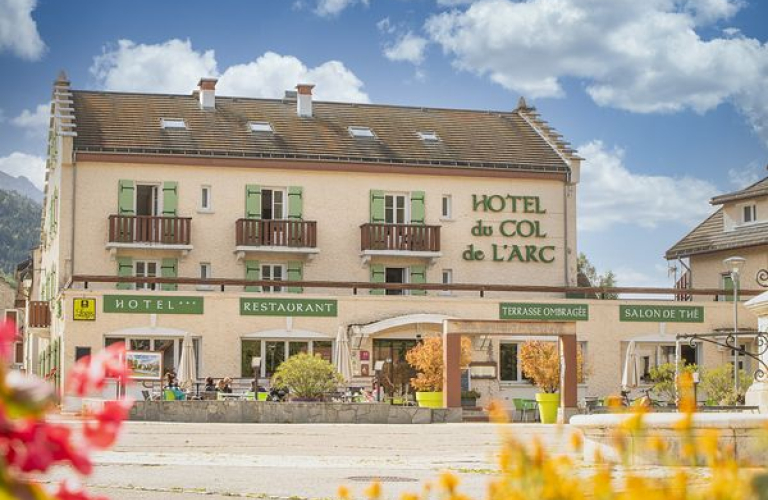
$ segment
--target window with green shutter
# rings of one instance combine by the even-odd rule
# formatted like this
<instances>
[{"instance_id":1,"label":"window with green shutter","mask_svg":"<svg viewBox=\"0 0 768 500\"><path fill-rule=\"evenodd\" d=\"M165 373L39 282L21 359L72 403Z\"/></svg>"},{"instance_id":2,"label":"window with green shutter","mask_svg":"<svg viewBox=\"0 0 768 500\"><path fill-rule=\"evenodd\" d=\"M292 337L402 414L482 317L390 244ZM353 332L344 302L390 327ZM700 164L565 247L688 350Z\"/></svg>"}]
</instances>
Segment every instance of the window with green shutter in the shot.
<instances>
[{"instance_id":1,"label":"window with green shutter","mask_svg":"<svg viewBox=\"0 0 768 500\"><path fill-rule=\"evenodd\" d=\"M136 215L135 210L135 184L133 180L119 180L118 185L118 215L132 216Z\"/></svg>"},{"instance_id":2,"label":"window with green shutter","mask_svg":"<svg viewBox=\"0 0 768 500\"><path fill-rule=\"evenodd\" d=\"M370 223L385 223L385 204L384 206L385 195L383 191L379 190L370 190Z\"/></svg>"},{"instance_id":3,"label":"window with green shutter","mask_svg":"<svg viewBox=\"0 0 768 500\"><path fill-rule=\"evenodd\" d=\"M288 189L288 219L297 220L301 220L303 216L303 189L299 186L290 186Z\"/></svg>"},{"instance_id":4,"label":"window with green shutter","mask_svg":"<svg viewBox=\"0 0 768 500\"><path fill-rule=\"evenodd\" d=\"M410 283L417 284L421 284L426 283L426 266L422 265L414 265L410 267ZM426 290L411 290L410 293L412 295L426 295Z\"/></svg>"},{"instance_id":5,"label":"window with green shutter","mask_svg":"<svg viewBox=\"0 0 768 500\"><path fill-rule=\"evenodd\" d=\"M161 264L161 277L168 278L174 278L178 277L178 273L177 269L178 263L178 259L172 258L163 258ZM161 290L168 291L175 291L179 288L177 284L161 284Z\"/></svg>"},{"instance_id":6,"label":"window with green shutter","mask_svg":"<svg viewBox=\"0 0 768 500\"><path fill-rule=\"evenodd\" d=\"M303 263L300 261L292 261L287 263L287 279L290 281L303 281ZM296 286L288 286L287 291L291 293L303 293L303 288Z\"/></svg>"},{"instance_id":7,"label":"window with green shutter","mask_svg":"<svg viewBox=\"0 0 768 500\"><path fill-rule=\"evenodd\" d=\"M246 280L252 281L256 281L260 280L260 265L259 261L253 260L246 260L245 262ZM261 287L257 286L246 286L245 289L246 292L261 292Z\"/></svg>"},{"instance_id":8,"label":"window with green shutter","mask_svg":"<svg viewBox=\"0 0 768 500\"><path fill-rule=\"evenodd\" d=\"M173 217L177 216L178 204L178 182L174 181L167 181L163 183L163 204L162 215L166 217Z\"/></svg>"},{"instance_id":9,"label":"window with green shutter","mask_svg":"<svg viewBox=\"0 0 768 500\"><path fill-rule=\"evenodd\" d=\"M386 283L385 267L383 264L378 264L370 263L370 283ZM376 295L384 295L386 290L382 289L371 289L369 294Z\"/></svg>"},{"instance_id":10,"label":"window with green shutter","mask_svg":"<svg viewBox=\"0 0 768 500\"><path fill-rule=\"evenodd\" d=\"M413 191L410 196L411 207L410 222L412 224L425 224L425 192L421 191Z\"/></svg>"},{"instance_id":11,"label":"window with green shutter","mask_svg":"<svg viewBox=\"0 0 768 500\"><path fill-rule=\"evenodd\" d=\"M261 206L262 202L261 197L261 186L250 184L246 186L245 193L245 217L251 219L261 219Z\"/></svg>"},{"instance_id":12,"label":"window with green shutter","mask_svg":"<svg viewBox=\"0 0 768 500\"><path fill-rule=\"evenodd\" d=\"M131 277L134 275L133 266L133 259L130 257L117 257L118 271L118 277ZM117 283L117 289L124 290L129 290L134 288L134 285L131 283Z\"/></svg>"}]
</instances>

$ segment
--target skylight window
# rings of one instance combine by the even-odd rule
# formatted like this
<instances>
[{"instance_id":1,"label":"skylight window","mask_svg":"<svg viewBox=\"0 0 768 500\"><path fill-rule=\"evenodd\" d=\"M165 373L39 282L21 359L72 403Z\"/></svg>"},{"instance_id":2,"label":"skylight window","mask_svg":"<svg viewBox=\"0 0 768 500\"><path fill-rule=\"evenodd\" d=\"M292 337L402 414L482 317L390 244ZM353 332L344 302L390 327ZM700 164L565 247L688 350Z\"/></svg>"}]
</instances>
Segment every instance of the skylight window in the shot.
<instances>
[{"instance_id":1,"label":"skylight window","mask_svg":"<svg viewBox=\"0 0 768 500\"><path fill-rule=\"evenodd\" d=\"M249 122L249 126L251 131L256 132L263 132L270 133L275 132L270 122Z\"/></svg>"},{"instance_id":2,"label":"skylight window","mask_svg":"<svg viewBox=\"0 0 768 500\"><path fill-rule=\"evenodd\" d=\"M420 131L418 132L417 132L419 137L422 141L431 142L436 142L440 140L439 137L435 131Z\"/></svg>"},{"instance_id":3,"label":"skylight window","mask_svg":"<svg viewBox=\"0 0 768 500\"><path fill-rule=\"evenodd\" d=\"M167 129L186 129L186 125L184 119L174 118L161 118L161 124L162 128Z\"/></svg>"},{"instance_id":4,"label":"skylight window","mask_svg":"<svg viewBox=\"0 0 768 500\"><path fill-rule=\"evenodd\" d=\"M348 129L349 133L354 137L359 138L375 138L375 135L371 128L367 127L355 126L349 126Z\"/></svg>"}]
</instances>

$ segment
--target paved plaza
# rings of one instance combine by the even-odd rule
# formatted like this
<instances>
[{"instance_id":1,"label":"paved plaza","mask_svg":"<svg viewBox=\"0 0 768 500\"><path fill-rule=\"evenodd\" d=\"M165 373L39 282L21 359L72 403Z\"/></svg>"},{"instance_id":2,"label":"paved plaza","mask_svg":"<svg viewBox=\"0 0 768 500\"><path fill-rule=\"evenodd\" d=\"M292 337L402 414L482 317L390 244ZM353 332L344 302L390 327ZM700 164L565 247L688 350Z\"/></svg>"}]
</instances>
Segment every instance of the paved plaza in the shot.
<instances>
[{"instance_id":1,"label":"paved plaza","mask_svg":"<svg viewBox=\"0 0 768 500\"><path fill-rule=\"evenodd\" d=\"M112 450L97 454L95 473L85 482L94 493L106 495L113 500L130 499L272 498L335 498L339 484L347 485L360 498L371 477L381 477L387 498L398 498L400 493L419 490L424 481L435 479L441 470L452 470L460 476L462 490L476 497L484 496L487 480L496 468L493 457L499 448L499 427L491 424L378 425L201 424L127 422L118 444ZM548 448L568 449L569 429L552 426L512 424L512 432L525 441L539 435Z\"/></svg>"}]
</instances>

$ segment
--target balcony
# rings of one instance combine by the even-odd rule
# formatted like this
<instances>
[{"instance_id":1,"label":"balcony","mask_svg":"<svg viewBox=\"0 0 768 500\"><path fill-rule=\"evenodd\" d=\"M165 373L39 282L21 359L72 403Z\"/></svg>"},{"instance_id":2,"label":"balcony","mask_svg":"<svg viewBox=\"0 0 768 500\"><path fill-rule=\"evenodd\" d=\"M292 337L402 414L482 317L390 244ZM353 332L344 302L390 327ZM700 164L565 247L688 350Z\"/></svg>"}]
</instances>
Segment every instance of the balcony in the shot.
<instances>
[{"instance_id":1,"label":"balcony","mask_svg":"<svg viewBox=\"0 0 768 500\"><path fill-rule=\"evenodd\" d=\"M48 301L29 301L28 320L28 326L31 328L49 328L51 323L51 313Z\"/></svg>"},{"instance_id":2,"label":"balcony","mask_svg":"<svg viewBox=\"0 0 768 500\"><path fill-rule=\"evenodd\" d=\"M236 250L241 256L246 252L287 253L313 255L319 253L317 246L317 223L313 221L278 219L253 219L241 218L236 221Z\"/></svg>"},{"instance_id":3,"label":"balcony","mask_svg":"<svg viewBox=\"0 0 768 500\"><path fill-rule=\"evenodd\" d=\"M361 226L361 250L364 257L368 257L377 255L434 258L441 256L440 233L441 226L410 224L392 224L366 223Z\"/></svg>"},{"instance_id":4,"label":"balcony","mask_svg":"<svg viewBox=\"0 0 768 500\"><path fill-rule=\"evenodd\" d=\"M107 248L113 249L122 248L157 248L188 251L192 249L191 242L191 218L183 217L143 216L109 215L109 230Z\"/></svg>"}]
</instances>

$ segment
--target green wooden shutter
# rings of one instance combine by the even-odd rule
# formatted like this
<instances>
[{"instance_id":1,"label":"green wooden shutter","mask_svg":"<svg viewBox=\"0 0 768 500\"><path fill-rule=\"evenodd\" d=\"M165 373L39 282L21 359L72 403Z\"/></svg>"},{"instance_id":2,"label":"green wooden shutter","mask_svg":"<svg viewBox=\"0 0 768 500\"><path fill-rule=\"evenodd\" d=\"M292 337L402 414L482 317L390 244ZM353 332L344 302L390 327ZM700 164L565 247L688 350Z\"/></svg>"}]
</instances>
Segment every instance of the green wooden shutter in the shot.
<instances>
[{"instance_id":1,"label":"green wooden shutter","mask_svg":"<svg viewBox=\"0 0 768 500\"><path fill-rule=\"evenodd\" d=\"M135 186L133 180L119 180L118 199L118 215L123 215L130 216L135 215Z\"/></svg>"},{"instance_id":2,"label":"green wooden shutter","mask_svg":"<svg viewBox=\"0 0 768 500\"><path fill-rule=\"evenodd\" d=\"M422 265L414 265L410 267L410 283L417 284L421 284L426 283L426 266ZM410 293L412 295L426 295L426 290L411 290Z\"/></svg>"},{"instance_id":3,"label":"green wooden shutter","mask_svg":"<svg viewBox=\"0 0 768 500\"><path fill-rule=\"evenodd\" d=\"M303 203L303 191L301 186L290 186L288 189L288 219L300 220L302 219Z\"/></svg>"},{"instance_id":4,"label":"green wooden shutter","mask_svg":"<svg viewBox=\"0 0 768 500\"><path fill-rule=\"evenodd\" d=\"M300 261L290 261L287 265L287 279L290 281L301 281L303 278L303 263ZM291 293L303 293L303 288L296 286L288 286L287 291Z\"/></svg>"},{"instance_id":5,"label":"green wooden shutter","mask_svg":"<svg viewBox=\"0 0 768 500\"><path fill-rule=\"evenodd\" d=\"M175 181L167 181L163 183L163 208L162 215L168 217L173 217L177 216L178 204L178 183Z\"/></svg>"},{"instance_id":6,"label":"green wooden shutter","mask_svg":"<svg viewBox=\"0 0 768 500\"><path fill-rule=\"evenodd\" d=\"M133 266L133 262L131 257L117 257L118 269L118 277L132 277L134 274ZM117 283L117 289L124 290L129 290L135 288L133 283Z\"/></svg>"},{"instance_id":7,"label":"green wooden shutter","mask_svg":"<svg viewBox=\"0 0 768 500\"><path fill-rule=\"evenodd\" d=\"M261 219L261 186L250 184L246 186L245 198L246 202L245 211L245 217L251 219Z\"/></svg>"},{"instance_id":8,"label":"green wooden shutter","mask_svg":"<svg viewBox=\"0 0 768 500\"><path fill-rule=\"evenodd\" d=\"M370 223L385 223L385 199L384 192L380 190L370 190Z\"/></svg>"},{"instance_id":9,"label":"green wooden shutter","mask_svg":"<svg viewBox=\"0 0 768 500\"><path fill-rule=\"evenodd\" d=\"M425 192L421 191L415 191L411 193L411 211L410 224L425 224Z\"/></svg>"},{"instance_id":10,"label":"green wooden shutter","mask_svg":"<svg viewBox=\"0 0 768 500\"><path fill-rule=\"evenodd\" d=\"M246 280L257 281L260 279L260 265L259 261L251 260L245 260ZM261 287L257 286L246 286L245 289L246 292L261 292Z\"/></svg>"},{"instance_id":11,"label":"green wooden shutter","mask_svg":"<svg viewBox=\"0 0 768 500\"><path fill-rule=\"evenodd\" d=\"M385 266L382 264L375 264L371 263L370 266L370 279L371 283L383 283L386 281ZM386 290L382 289L371 289L369 294L376 295L385 295Z\"/></svg>"},{"instance_id":12,"label":"green wooden shutter","mask_svg":"<svg viewBox=\"0 0 768 500\"><path fill-rule=\"evenodd\" d=\"M722 275L722 281L723 289L728 291L723 298L724 301L729 302L733 302L733 298L734 283L730 275Z\"/></svg>"},{"instance_id":13,"label":"green wooden shutter","mask_svg":"<svg viewBox=\"0 0 768 500\"><path fill-rule=\"evenodd\" d=\"M174 278L178 276L178 272L177 270L178 264L178 260L174 258L163 258L161 264L161 277L168 278ZM161 284L161 290L168 291L175 291L179 288L177 284Z\"/></svg>"}]
</instances>

